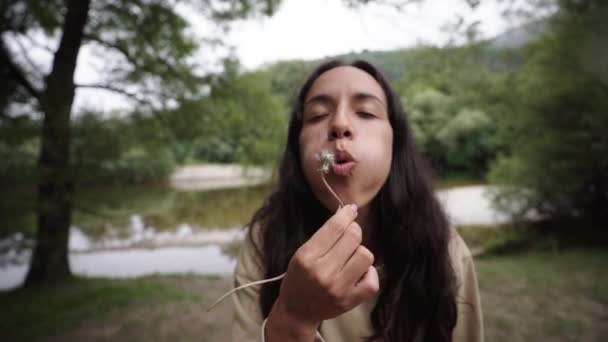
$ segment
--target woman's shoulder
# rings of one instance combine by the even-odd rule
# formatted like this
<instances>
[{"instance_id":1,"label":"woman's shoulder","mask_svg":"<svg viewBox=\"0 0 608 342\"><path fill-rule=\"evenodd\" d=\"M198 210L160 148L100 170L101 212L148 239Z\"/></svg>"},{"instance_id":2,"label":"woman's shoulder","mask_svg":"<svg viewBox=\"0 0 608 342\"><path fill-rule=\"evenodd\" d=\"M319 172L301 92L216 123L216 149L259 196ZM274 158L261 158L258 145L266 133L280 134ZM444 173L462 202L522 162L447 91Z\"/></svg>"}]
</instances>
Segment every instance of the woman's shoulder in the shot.
<instances>
[{"instance_id":1,"label":"woman's shoulder","mask_svg":"<svg viewBox=\"0 0 608 342\"><path fill-rule=\"evenodd\" d=\"M242 275L248 278L259 278L263 273L262 260L261 256L263 249L263 241L261 229L258 225L254 225L254 226L246 228L246 233L244 239L241 243L236 261L236 268L235 273L238 275Z\"/></svg>"},{"instance_id":2,"label":"woman's shoulder","mask_svg":"<svg viewBox=\"0 0 608 342\"><path fill-rule=\"evenodd\" d=\"M455 227L450 227L450 238L448 246L449 255L454 269L457 274L461 271L464 264L471 262L472 258L472 254L465 242L460 235Z\"/></svg>"}]
</instances>

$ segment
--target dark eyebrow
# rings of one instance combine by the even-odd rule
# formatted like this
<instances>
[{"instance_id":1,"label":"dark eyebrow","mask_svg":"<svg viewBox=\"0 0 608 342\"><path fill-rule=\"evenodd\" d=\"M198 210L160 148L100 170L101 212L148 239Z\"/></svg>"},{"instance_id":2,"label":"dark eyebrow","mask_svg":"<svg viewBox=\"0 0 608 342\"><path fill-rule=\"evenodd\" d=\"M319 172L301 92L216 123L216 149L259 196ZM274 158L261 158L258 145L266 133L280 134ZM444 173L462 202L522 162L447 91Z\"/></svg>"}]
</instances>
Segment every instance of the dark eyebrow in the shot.
<instances>
[{"instance_id":1,"label":"dark eyebrow","mask_svg":"<svg viewBox=\"0 0 608 342\"><path fill-rule=\"evenodd\" d=\"M361 92L354 94L353 98L358 101L374 100L378 102L383 105L386 110L387 108L387 107L385 103L378 97L377 96L370 93Z\"/></svg>"},{"instance_id":2,"label":"dark eyebrow","mask_svg":"<svg viewBox=\"0 0 608 342\"><path fill-rule=\"evenodd\" d=\"M328 95L323 94L319 94L309 99L304 103L303 108L305 108L310 104L314 102L318 102L324 104L330 104L333 102L332 98Z\"/></svg>"},{"instance_id":3,"label":"dark eyebrow","mask_svg":"<svg viewBox=\"0 0 608 342\"><path fill-rule=\"evenodd\" d=\"M358 92L353 95L352 98L359 102L370 100L374 100L378 102L383 105L385 109L387 108L386 104L377 96L370 93L362 92ZM333 100L331 96L324 94L319 94L307 100L304 104L303 109L307 107L310 103L318 102L324 104L332 104Z\"/></svg>"}]
</instances>

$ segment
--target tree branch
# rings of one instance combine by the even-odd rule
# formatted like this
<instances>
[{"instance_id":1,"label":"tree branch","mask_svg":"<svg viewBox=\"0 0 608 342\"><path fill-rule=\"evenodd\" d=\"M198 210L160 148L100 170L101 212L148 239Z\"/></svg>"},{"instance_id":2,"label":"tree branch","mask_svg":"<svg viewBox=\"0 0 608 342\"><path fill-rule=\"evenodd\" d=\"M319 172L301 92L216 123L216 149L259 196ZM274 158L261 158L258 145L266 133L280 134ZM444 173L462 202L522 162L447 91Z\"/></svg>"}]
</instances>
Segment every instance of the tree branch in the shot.
<instances>
[{"instance_id":1,"label":"tree branch","mask_svg":"<svg viewBox=\"0 0 608 342\"><path fill-rule=\"evenodd\" d=\"M85 33L83 38L88 41L94 42L106 48L115 50L122 54L127 60L130 63L137 67L139 66L137 62L126 49L116 44L113 44L109 42L104 40L93 34Z\"/></svg>"},{"instance_id":2,"label":"tree branch","mask_svg":"<svg viewBox=\"0 0 608 342\"><path fill-rule=\"evenodd\" d=\"M367 5L374 3L378 5L387 7L391 7L398 11L402 12L406 6L416 3L419 3L423 0L344 0L347 6L354 8Z\"/></svg>"},{"instance_id":3,"label":"tree branch","mask_svg":"<svg viewBox=\"0 0 608 342\"><path fill-rule=\"evenodd\" d=\"M85 33L84 38L90 42L94 42L106 48L114 50L118 52L130 63L136 68L145 69L146 66L141 64L127 49L122 46L118 44L107 41L101 38L94 34L89 33ZM156 54L152 56L160 65L161 63L174 78L179 79L183 77L176 68L161 57ZM153 42L148 38L144 36L144 38L148 43L151 47L154 46Z\"/></svg>"},{"instance_id":4,"label":"tree branch","mask_svg":"<svg viewBox=\"0 0 608 342\"><path fill-rule=\"evenodd\" d=\"M116 93L122 95L131 99L143 105L149 106L150 108L154 108L152 104L144 99L140 98L136 93L133 93L121 88L112 86L107 84L75 84L75 88L94 89L99 89L108 91Z\"/></svg>"},{"instance_id":5,"label":"tree branch","mask_svg":"<svg viewBox=\"0 0 608 342\"><path fill-rule=\"evenodd\" d=\"M23 33L20 33L19 36L22 36L29 41L32 46L34 46L43 50L51 54L52 55L54 55L55 51L52 48L37 41L33 38L27 34Z\"/></svg>"},{"instance_id":6,"label":"tree branch","mask_svg":"<svg viewBox=\"0 0 608 342\"><path fill-rule=\"evenodd\" d=\"M32 96L38 100L40 99L40 91L28 80L23 71L12 59L10 53L3 40L0 37L0 61L7 66L12 76L17 82L20 85Z\"/></svg>"},{"instance_id":7,"label":"tree branch","mask_svg":"<svg viewBox=\"0 0 608 342\"><path fill-rule=\"evenodd\" d=\"M34 73L41 77L43 73L39 71L39 66L35 64L28 54L27 50L23 44L19 39L15 39L16 44L18 45L25 60L29 65Z\"/></svg>"}]
</instances>

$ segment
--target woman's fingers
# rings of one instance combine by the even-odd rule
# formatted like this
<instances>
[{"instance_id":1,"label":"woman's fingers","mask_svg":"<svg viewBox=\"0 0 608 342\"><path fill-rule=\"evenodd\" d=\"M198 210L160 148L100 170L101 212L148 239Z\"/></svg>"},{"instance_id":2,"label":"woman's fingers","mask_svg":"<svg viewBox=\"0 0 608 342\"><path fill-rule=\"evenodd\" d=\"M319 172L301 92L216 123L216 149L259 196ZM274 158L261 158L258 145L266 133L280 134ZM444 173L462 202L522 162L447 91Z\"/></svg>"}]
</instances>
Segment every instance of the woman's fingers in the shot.
<instances>
[{"instance_id":1,"label":"woman's fingers","mask_svg":"<svg viewBox=\"0 0 608 342\"><path fill-rule=\"evenodd\" d=\"M362 239L362 231L358 223L352 222L346 229L343 234L330 250L321 258L321 262L331 268L331 273L336 273L340 271L351 258L357 249L361 245Z\"/></svg>"},{"instance_id":2,"label":"woman's fingers","mask_svg":"<svg viewBox=\"0 0 608 342\"><path fill-rule=\"evenodd\" d=\"M356 303L360 303L376 295L379 291L379 277L376 268L373 266L369 266L366 273L358 280L352 288L351 299Z\"/></svg>"},{"instance_id":3,"label":"woman's fingers","mask_svg":"<svg viewBox=\"0 0 608 342\"><path fill-rule=\"evenodd\" d=\"M353 253L339 273L340 280L344 283L345 288L349 288L361 281L365 274L374 263L374 254L362 245L358 245Z\"/></svg>"},{"instance_id":4,"label":"woman's fingers","mask_svg":"<svg viewBox=\"0 0 608 342\"><path fill-rule=\"evenodd\" d=\"M361 245L362 239L362 231L360 226L354 221L357 216L356 207L347 206L337 211L306 243L301 246L291 260L285 277L282 284L279 297L284 306L290 310L293 315L303 320L317 321L335 317L349 310L377 293L379 285L377 271L371 266L374 261L374 256L368 249Z\"/></svg>"},{"instance_id":5,"label":"woman's fingers","mask_svg":"<svg viewBox=\"0 0 608 342\"><path fill-rule=\"evenodd\" d=\"M327 253L341 237L349 225L354 221L357 216L357 210L356 205L347 205L338 210L307 242L300 247L299 253L301 253L312 258L317 258L322 256Z\"/></svg>"}]
</instances>

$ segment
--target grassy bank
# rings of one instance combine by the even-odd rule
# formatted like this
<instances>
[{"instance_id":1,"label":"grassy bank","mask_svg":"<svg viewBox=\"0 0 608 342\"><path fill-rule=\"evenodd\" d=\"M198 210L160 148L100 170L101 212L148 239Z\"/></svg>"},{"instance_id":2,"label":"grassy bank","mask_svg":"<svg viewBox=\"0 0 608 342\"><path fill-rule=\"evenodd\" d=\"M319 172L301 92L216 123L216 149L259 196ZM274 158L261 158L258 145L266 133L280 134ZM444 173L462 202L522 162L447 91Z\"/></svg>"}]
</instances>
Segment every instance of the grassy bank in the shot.
<instances>
[{"instance_id":1,"label":"grassy bank","mask_svg":"<svg viewBox=\"0 0 608 342\"><path fill-rule=\"evenodd\" d=\"M20 289L7 292L0 292L0 300L3 304L0 313L0 341L26 341L48 339L65 340L57 337L76 332L87 322L94 322L81 337L87 339L94 338L97 333L112 331L104 328L107 322L118 319L121 321L116 332L128 333L134 322L127 320L121 320L135 310L149 311L158 308L166 308L172 305L180 305L186 303L200 303L206 300L202 291L190 291L184 284L197 284L201 279L208 287L219 278L188 276L154 276L136 279L118 280L91 278L77 278L67 286L47 289ZM149 321L138 328L143 329L155 322ZM145 313L141 318L146 319Z\"/></svg>"},{"instance_id":2,"label":"grassy bank","mask_svg":"<svg viewBox=\"0 0 608 342\"><path fill-rule=\"evenodd\" d=\"M124 340L137 341L229 341L232 315L231 303L224 303L209 315L203 310L225 290L230 288L230 279L187 275L182 276L157 276L131 280L82 279L68 288L42 291L17 291L0 295L3 308L0 312L0 340L11 341L40 339L50 341L78 341L83 340L106 341ZM483 305L487 341L604 341L608 334L608 274L604 271L608 261L608 251L599 249L573 249L562 251L540 251L479 257L476 261Z\"/></svg>"},{"instance_id":3,"label":"grassy bank","mask_svg":"<svg viewBox=\"0 0 608 342\"><path fill-rule=\"evenodd\" d=\"M605 341L608 335L608 275L605 271L608 260L608 251L596 249L575 249L577 250L532 252L515 255L505 255L481 257L476 261L483 306L487 341Z\"/></svg>"}]
</instances>

